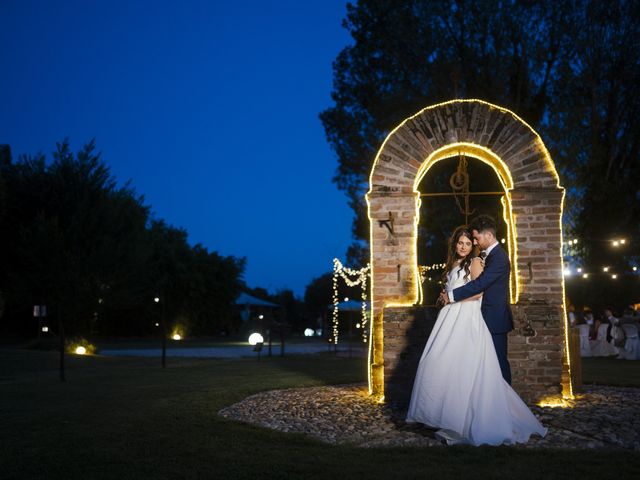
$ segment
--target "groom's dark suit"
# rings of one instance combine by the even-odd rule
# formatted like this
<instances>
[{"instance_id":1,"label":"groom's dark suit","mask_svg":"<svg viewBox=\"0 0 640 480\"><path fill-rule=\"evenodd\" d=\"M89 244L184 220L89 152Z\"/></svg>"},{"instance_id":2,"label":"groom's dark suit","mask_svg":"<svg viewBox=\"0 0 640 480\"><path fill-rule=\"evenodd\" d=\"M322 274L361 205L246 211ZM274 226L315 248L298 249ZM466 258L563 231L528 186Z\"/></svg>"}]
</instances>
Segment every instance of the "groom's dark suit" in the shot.
<instances>
[{"instance_id":1,"label":"groom's dark suit","mask_svg":"<svg viewBox=\"0 0 640 480\"><path fill-rule=\"evenodd\" d=\"M450 301L459 301L481 293L483 294L481 306L481 311L492 337L503 377L510 385L511 381L511 374L507 356L507 333L513 329L513 319L510 307L509 286L510 263L507 253L497 244L491 250L486 258L483 272L474 280L461 287L452 290L453 297Z\"/></svg>"}]
</instances>

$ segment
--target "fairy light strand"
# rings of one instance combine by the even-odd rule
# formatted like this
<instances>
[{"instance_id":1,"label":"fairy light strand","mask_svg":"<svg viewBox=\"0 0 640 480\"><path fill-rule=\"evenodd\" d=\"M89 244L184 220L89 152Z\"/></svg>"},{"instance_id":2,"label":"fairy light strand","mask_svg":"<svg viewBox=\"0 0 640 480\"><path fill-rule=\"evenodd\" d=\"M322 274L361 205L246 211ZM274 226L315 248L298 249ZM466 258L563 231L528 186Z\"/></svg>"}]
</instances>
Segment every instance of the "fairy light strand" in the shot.
<instances>
[{"instance_id":1,"label":"fairy light strand","mask_svg":"<svg viewBox=\"0 0 640 480\"><path fill-rule=\"evenodd\" d=\"M339 309L338 278L342 278L347 286L352 287L360 285L362 290L361 299L362 299L361 310L361 314L362 318L358 328L362 328L362 339L365 344L368 340L368 333L366 328L368 315L367 308L367 278L369 277L371 269L369 264L358 270L347 267L342 264L339 259L334 258L333 289L332 335L334 345L338 345L338 340L339 334L338 329L339 319L338 315Z\"/></svg>"},{"instance_id":2,"label":"fairy light strand","mask_svg":"<svg viewBox=\"0 0 640 480\"><path fill-rule=\"evenodd\" d=\"M429 272L433 270L442 270L446 267L446 263L437 263L427 266L419 266L420 276L421 283L424 283L427 278L428 271ZM431 277L428 278L431 279Z\"/></svg>"}]
</instances>

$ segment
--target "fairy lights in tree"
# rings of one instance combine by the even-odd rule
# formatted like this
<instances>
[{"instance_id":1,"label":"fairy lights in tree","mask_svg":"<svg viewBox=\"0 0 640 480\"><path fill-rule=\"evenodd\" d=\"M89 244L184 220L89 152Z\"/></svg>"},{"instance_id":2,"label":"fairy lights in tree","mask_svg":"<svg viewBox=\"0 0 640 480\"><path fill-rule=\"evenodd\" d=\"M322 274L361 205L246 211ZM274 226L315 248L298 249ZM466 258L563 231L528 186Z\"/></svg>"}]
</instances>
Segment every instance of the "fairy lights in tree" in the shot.
<instances>
[{"instance_id":1,"label":"fairy lights in tree","mask_svg":"<svg viewBox=\"0 0 640 480\"><path fill-rule=\"evenodd\" d=\"M564 251L563 253L565 262L564 263L563 275L565 278L576 277L587 279L593 276L597 276L601 279L606 278L615 280L620 276L636 275L638 271L638 266L633 264L638 261L631 256L631 261L626 268L618 266L617 272L613 270L616 268L609 265L602 265L598 267L581 264L580 259L574 247L578 244L579 240L576 238L563 243ZM619 251L630 243L624 238L590 238L589 242L597 242L601 244L610 244L610 246Z\"/></svg>"},{"instance_id":2,"label":"fairy lights in tree","mask_svg":"<svg viewBox=\"0 0 640 480\"><path fill-rule=\"evenodd\" d=\"M371 269L369 264L358 270L353 269L346 267L335 257L333 260L334 267L333 280L333 300L332 327L333 341L336 346L338 342L338 315L339 309L338 305L339 301L338 290L338 277L341 277L349 287L360 285L362 290L361 299L362 297L362 320L355 328L362 328L362 337L365 344L368 340L367 326L367 280L370 274Z\"/></svg>"},{"instance_id":3,"label":"fairy lights in tree","mask_svg":"<svg viewBox=\"0 0 640 480\"><path fill-rule=\"evenodd\" d=\"M446 263L436 263L429 266L419 266L420 275L421 279L421 283L424 283L427 278L427 275L429 271L436 270L441 270L445 268L446 267ZM430 276L428 280L431 280Z\"/></svg>"}]
</instances>

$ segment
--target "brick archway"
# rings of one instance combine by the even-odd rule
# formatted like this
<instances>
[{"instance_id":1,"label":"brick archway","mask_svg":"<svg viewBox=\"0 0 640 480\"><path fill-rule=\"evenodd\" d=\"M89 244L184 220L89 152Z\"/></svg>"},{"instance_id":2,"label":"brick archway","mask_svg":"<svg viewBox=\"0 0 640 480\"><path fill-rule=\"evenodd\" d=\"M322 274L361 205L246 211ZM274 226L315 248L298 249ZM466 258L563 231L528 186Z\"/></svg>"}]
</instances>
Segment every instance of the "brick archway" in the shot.
<instances>
[{"instance_id":1,"label":"brick archway","mask_svg":"<svg viewBox=\"0 0 640 480\"><path fill-rule=\"evenodd\" d=\"M505 220L509 228L509 250L512 262L511 300L517 329L510 336L510 360L514 376L514 388L529 402L563 394L571 397L570 366L566 353L568 343L564 299L561 220L564 192L550 155L538 134L512 111L478 100L455 100L426 108L404 121L387 136L376 157L371 171L369 189L366 197L370 222L370 240L372 275L372 294L371 339L369 357L369 386L372 394L382 397L392 377L397 378L410 343L415 341L408 332L413 320L411 308L422 300L416 251L420 196L417 186L435 163L461 153L476 158L493 167L505 191L503 202Z\"/></svg>"}]
</instances>

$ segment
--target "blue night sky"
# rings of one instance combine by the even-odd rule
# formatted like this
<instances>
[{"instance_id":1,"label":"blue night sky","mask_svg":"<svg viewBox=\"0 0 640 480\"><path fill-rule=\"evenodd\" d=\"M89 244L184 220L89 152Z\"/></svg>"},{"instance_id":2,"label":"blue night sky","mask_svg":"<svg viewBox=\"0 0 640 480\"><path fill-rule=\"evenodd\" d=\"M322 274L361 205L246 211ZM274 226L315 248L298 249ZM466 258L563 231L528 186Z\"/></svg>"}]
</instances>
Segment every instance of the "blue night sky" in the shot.
<instances>
[{"instance_id":1,"label":"blue night sky","mask_svg":"<svg viewBox=\"0 0 640 480\"><path fill-rule=\"evenodd\" d=\"M326 140L317 114L331 105L332 61L351 40L341 23L346 13L346 0L274 1L202 1L66 0L0 0L0 143L10 144L14 156L44 152L49 160L56 143L68 136L74 151L95 136L98 149L121 185L130 180L157 217L189 231L189 240L224 255L247 256L246 281L250 287L261 286L272 291L289 287L301 296L308 281L332 269L332 257L344 258L349 241L352 215L345 197L331 181L338 163Z\"/></svg>"}]
</instances>

